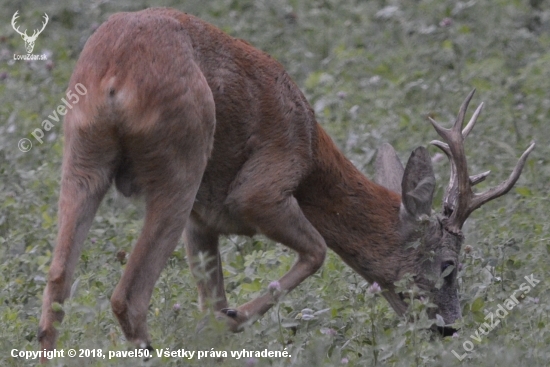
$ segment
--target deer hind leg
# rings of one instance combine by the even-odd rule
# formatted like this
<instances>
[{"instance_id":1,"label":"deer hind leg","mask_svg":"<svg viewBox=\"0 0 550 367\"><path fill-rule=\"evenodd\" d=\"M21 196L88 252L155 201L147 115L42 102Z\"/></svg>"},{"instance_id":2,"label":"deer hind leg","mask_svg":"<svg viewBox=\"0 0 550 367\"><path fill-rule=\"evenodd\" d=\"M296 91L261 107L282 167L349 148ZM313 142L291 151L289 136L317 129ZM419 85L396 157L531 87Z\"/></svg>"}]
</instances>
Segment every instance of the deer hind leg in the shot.
<instances>
[{"instance_id":1,"label":"deer hind leg","mask_svg":"<svg viewBox=\"0 0 550 367\"><path fill-rule=\"evenodd\" d=\"M302 211L292 193L295 184L299 178L300 172L294 172L294 167L300 166L293 161L274 157L265 156L248 162L240 173L239 183L229 195L226 204L240 215L250 224L254 225L260 232L273 240L283 244L297 252L298 256L297 260L290 270L262 295L234 309L224 309L220 312L227 317L229 326L232 331L239 331L245 323L254 321L270 309L277 301L280 296L292 290L321 267L326 253L326 245L324 239L308 220ZM280 162L293 162L291 166L287 167ZM273 181L273 172L277 172L277 179Z\"/></svg>"},{"instance_id":2,"label":"deer hind leg","mask_svg":"<svg viewBox=\"0 0 550 367\"><path fill-rule=\"evenodd\" d=\"M131 168L120 176L120 187L131 187L128 192L134 192L136 187L145 195L146 211L143 228L131 254L121 279L111 297L112 308L128 341L140 347L149 347L150 342L146 322L148 307L155 284L166 262L176 246L187 223L212 147L215 122L214 100L206 81L196 67L196 72L188 76L188 88L175 89L173 98L169 98L158 113L152 114L162 120L150 121L152 128L145 134L128 136L125 141L126 156L131 158ZM130 186L125 185L123 181L131 182Z\"/></svg>"},{"instance_id":3,"label":"deer hind leg","mask_svg":"<svg viewBox=\"0 0 550 367\"><path fill-rule=\"evenodd\" d=\"M44 292L38 338L42 349L50 350L55 348L57 333L53 326L54 322L61 322L64 315L62 310L56 310L51 306L55 303L62 304L69 295L72 279L81 250L81 246L85 239L91 225L97 209L105 193L109 187L117 164L118 154L115 137L108 131L101 129L101 122L84 132L74 127L75 119L68 113L65 123L65 143L58 216L59 227L57 241L49 271L47 284Z\"/></svg>"},{"instance_id":4,"label":"deer hind leg","mask_svg":"<svg viewBox=\"0 0 550 367\"><path fill-rule=\"evenodd\" d=\"M150 345L146 322L148 307L155 284L168 258L175 248L180 237L193 204L195 195L199 185L202 172L200 169L191 170L183 165L180 169L186 174L170 171L163 172L158 171L154 173L167 179L163 184L146 193L146 213L143 229L132 252L120 281L112 294L111 301L112 308L128 341L144 348Z\"/></svg>"},{"instance_id":5,"label":"deer hind leg","mask_svg":"<svg viewBox=\"0 0 550 367\"><path fill-rule=\"evenodd\" d=\"M227 308L227 301L225 293L221 259L218 247L218 241L219 235L214 231L202 224L199 219L195 218L191 215L184 231L184 241L187 253L187 257L192 273L196 280L198 289L199 303L201 311L205 311L210 308L216 311Z\"/></svg>"},{"instance_id":6,"label":"deer hind leg","mask_svg":"<svg viewBox=\"0 0 550 367\"><path fill-rule=\"evenodd\" d=\"M200 159L187 163L191 158L179 160L174 157L165 157L159 161L156 169L152 169L147 173L152 177L156 177L159 181L145 188L146 202L146 213L143 229L129 259L122 277L111 297L112 308L128 341L132 342L141 347L149 347L150 343L146 322L149 303L155 284L170 255L175 248L185 226L194 202L195 196L200 184L202 175L206 165L206 159ZM193 152L188 152L193 156Z\"/></svg>"}]
</instances>

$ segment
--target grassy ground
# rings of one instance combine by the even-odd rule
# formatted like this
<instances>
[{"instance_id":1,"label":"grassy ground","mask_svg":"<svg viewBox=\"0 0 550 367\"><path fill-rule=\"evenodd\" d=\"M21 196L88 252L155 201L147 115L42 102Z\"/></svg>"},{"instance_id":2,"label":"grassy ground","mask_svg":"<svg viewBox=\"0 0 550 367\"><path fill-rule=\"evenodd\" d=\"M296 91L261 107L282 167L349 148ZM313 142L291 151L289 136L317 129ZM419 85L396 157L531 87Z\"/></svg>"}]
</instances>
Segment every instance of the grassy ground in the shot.
<instances>
[{"instance_id":1,"label":"grassy ground","mask_svg":"<svg viewBox=\"0 0 550 367\"><path fill-rule=\"evenodd\" d=\"M366 292L368 285L331 253L323 268L250 328L236 335L221 333L214 327L196 336L194 328L203 316L198 311L196 293L181 246L173 254L154 291L148 322L156 348L202 351L285 350L292 356L287 358L195 358L189 362L179 358L155 358L147 365L248 366L347 366L385 365L392 366L548 366L550 362L549 228L550 134L550 1L541 0L447 1L443 0L389 1L286 0L140 1L28 1L2 0L3 20L0 30L0 364L4 366L31 365L35 362L10 357L11 349L38 350L36 336L42 292L57 229L56 216L62 143L62 123L55 121L40 143L31 135L61 102L72 68L88 36L113 12L136 10L152 6L172 6L199 16L235 36L246 40L280 60L314 106L319 121L358 167L371 176L373 156L381 142L392 142L404 160L415 146L427 144L437 136L425 118L429 115L442 122L451 121L467 92L477 87L474 105L484 100L486 107L467 145L470 168L475 173L489 169L493 172L481 189L502 182L532 138L538 142L516 187L509 194L477 210L466 225L466 243L471 249L461 255L464 268L459 274L461 280L462 328L457 338L436 338L422 329L428 323L422 305L417 304L412 312L420 314L420 321L414 325L399 319L382 298ZM120 251L130 252L140 230L143 208L120 198L115 192L110 192L100 209L86 242L73 287L73 296L64 307L68 314L60 330L59 348L100 348L104 353L128 349L110 309L109 297L124 268L116 258ZM222 251L228 295L231 305L242 304L278 277L294 262L294 255L281 246L261 238L251 239L232 237L223 241ZM13 53L25 54L24 43L10 26L10 18L19 9L21 28L36 29L45 11L50 21L36 43L34 54L47 54L48 61L13 61ZM502 319L492 331L482 334L485 312L494 312L531 273L540 281L524 301ZM142 359L67 358L54 360L51 365L65 366L140 365ZM443 160L436 167L438 181L437 206L448 178L448 164ZM17 148L19 140L27 137L34 146L26 153ZM308 321L300 318L302 309L321 311ZM451 350L462 356L471 344L472 349L460 363Z\"/></svg>"}]
</instances>

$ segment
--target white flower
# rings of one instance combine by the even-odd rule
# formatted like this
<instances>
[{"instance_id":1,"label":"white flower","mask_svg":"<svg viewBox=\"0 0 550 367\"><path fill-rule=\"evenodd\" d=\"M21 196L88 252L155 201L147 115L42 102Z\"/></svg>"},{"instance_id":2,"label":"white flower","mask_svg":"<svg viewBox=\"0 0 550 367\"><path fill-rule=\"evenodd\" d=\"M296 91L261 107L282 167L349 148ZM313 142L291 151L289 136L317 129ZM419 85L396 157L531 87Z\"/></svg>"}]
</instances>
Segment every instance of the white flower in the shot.
<instances>
[{"instance_id":1,"label":"white flower","mask_svg":"<svg viewBox=\"0 0 550 367\"><path fill-rule=\"evenodd\" d=\"M381 292L381 288L377 282L374 282L368 287L367 291L370 293L375 294Z\"/></svg>"}]
</instances>

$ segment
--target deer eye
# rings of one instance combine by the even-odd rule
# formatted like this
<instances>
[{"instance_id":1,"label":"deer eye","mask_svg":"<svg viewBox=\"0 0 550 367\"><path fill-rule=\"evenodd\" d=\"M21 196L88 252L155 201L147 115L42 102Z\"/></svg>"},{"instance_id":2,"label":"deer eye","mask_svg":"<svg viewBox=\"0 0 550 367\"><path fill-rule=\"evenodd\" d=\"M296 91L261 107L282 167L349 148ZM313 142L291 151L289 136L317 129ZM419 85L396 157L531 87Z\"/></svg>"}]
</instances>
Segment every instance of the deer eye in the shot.
<instances>
[{"instance_id":1,"label":"deer eye","mask_svg":"<svg viewBox=\"0 0 550 367\"><path fill-rule=\"evenodd\" d=\"M448 277L453 271L455 267L455 265L454 261L450 260L442 263L441 268L441 276L444 277Z\"/></svg>"}]
</instances>

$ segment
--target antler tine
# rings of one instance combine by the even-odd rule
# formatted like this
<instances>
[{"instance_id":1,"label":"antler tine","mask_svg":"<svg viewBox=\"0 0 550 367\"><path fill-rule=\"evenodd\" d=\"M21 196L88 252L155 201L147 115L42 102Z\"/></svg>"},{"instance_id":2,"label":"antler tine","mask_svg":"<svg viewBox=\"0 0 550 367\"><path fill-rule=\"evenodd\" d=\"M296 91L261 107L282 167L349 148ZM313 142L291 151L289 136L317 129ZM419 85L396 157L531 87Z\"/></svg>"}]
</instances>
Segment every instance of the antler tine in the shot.
<instances>
[{"instance_id":1,"label":"antler tine","mask_svg":"<svg viewBox=\"0 0 550 367\"><path fill-rule=\"evenodd\" d=\"M463 129L462 128L464 121L466 112L469 104L475 93L476 89L474 88L468 95L464 101L461 106L455 122L452 128L450 129L459 132ZM467 130L469 126L468 134L472 128L475 123L474 115L468 124L467 128ZM472 125L470 128L470 124ZM466 137L465 135L464 138Z\"/></svg>"},{"instance_id":2,"label":"antler tine","mask_svg":"<svg viewBox=\"0 0 550 367\"><path fill-rule=\"evenodd\" d=\"M520 176L526 161L529 155L536 145L534 141L532 141L529 146L522 155L518 161L514 169L508 178L496 187L491 188L484 192L479 194L475 194L472 200L470 207L468 208L469 214L487 202L494 199L499 197L507 193L516 183Z\"/></svg>"},{"instance_id":3,"label":"antler tine","mask_svg":"<svg viewBox=\"0 0 550 367\"><path fill-rule=\"evenodd\" d=\"M43 24L42 29L37 33L39 34L44 30L47 24L49 19L46 13L45 13L43 17L44 18L44 22L42 22Z\"/></svg>"},{"instance_id":4,"label":"antler tine","mask_svg":"<svg viewBox=\"0 0 550 367\"><path fill-rule=\"evenodd\" d=\"M449 159L452 165L452 169L454 169L454 164L451 158L451 153L448 144L442 142L437 140L434 140L430 142L430 144L435 146L442 150ZM474 186L484 181L491 172L489 169L488 171L475 175L470 175L469 179L471 186ZM464 129L463 131L463 137L464 135Z\"/></svg>"},{"instance_id":5,"label":"antler tine","mask_svg":"<svg viewBox=\"0 0 550 367\"><path fill-rule=\"evenodd\" d=\"M33 38L36 37L40 34L42 33L42 32L45 28L47 24L49 19L47 15L48 14L44 14L44 16L43 16L45 21L42 22L42 29L38 30L39 29L35 29L33 32L33 35L29 38Z\"/></svg>"},{"instance_id":6,"label":"antler tine","mask_svg":"<svg viewBox=\"0 0 550 367\"><path fill-rule=\"evenodd\" d=\"M472 187L478 184L479 183L483 182L490 173L492 171L488 170L488 171L475 175L472 176L471 175L469 180Z\"/></svg>"},{"instance_id":7,"label":"antler tine","mask_svg":"<svg viewBox=\"0 0 550 367\"><path fill-rule=\"evenodd\" d=\"M16 11L12 18L12 22L11 23L14 30L21 35L26 35L26 29L24 33L20 31L18 25L16 28L16 19L19 18L18 11Z\"/></svg>"},{"instance_id":8,"label":"antler tine","mask_svg":"<svg viewBox=\"0 0 550 367\"><path fill-rule=\"evenodd\" d=\"M430 143L430 144L435 146L442 150L449 159L451 159L451 153L448 144L442 142L437 140L432 140Z\"/></svg>"},{"instance_id":9,"label":"antler tine","mask_svg":"<svg viewBox=\"0 0 550 367\"><path fill-rule=\"evenodd\" d=\"M432 117L428 116L428 118L432 125L436 131L440 136L443 140L447 140L450 130L445 128L444 128L435 121Z\"/></svg>"},{"instance_id":10,"label":"antler tine","mask_svg":"<svg viewBox=\"0 0 550 367\"><path fill-rule=\"evenodd\" d=\"M448 185L446 188L443 198L443 211L444 215L449 216L454 210L455 202L454 204L454 199L456 195L454 194L457 190L457 176L456 167L448 144L442 142L437 140L434 140L429 143L435 146L442 150L448 158L451 165L451 171ZM432 120L432 125L436 122Z\"/></svg>"},{"instance_id":11,"label":"antler tine","mask_svg":"<svg viewBox=\"0 0 550 367\"><path fill-rule=\"evenodd\" d=\"M444 199L443 206L445 215L449 215L453 212L455 208L455 204L452 200L456 197L451 193L457 190L457 178L456 167L452 158L452 155L448 144L442 142L437 140L434 140L429 143L435 146L442 150L448 158L451 164L451 172L449 182L444 195ZM472 187L484 181L490 173L490 170L476 175L469 176L469 182L471 187ZM463 131L463 137L464 135L464 129Z\"/></svg>"},{"instance_id":12,"label":"antler tine","mask_svg":"<svg viewBox=\"0 0 550 367\"><path fill-rule=\"evenodd\" d=\"M14 14L12 18L12 26L16 27L15 26L15 22L18 17L19 17L18 13L18 9Z\"/></svg>"},{"instance_id":13,"label":"antler tine","mask_svg":"<svg viewBox=\"0 0 550 367\"><path fill-rule=\"evenodd\" d=\"M465 139L469 134L475 125L480 114L484 106L483 101L477 108L466 126L462 131L462 137ZM475 88L468 96L461 107L459 114L452 129L456 129L459 125L461 129L464 120L464 116L466 109L475 90ZM443 139L447 139L450 129L446 129L440 126L435 120L430 117L428 117L430 121L438 133ZM437 146L443 150L448 149L448 145L439 141L435 140L429 143ZM446 146L447 148L442 147Z\"/></svg>"},{"instance_id":14,"label":"antler tine","mask_svg":"<svg viewBox=\"0 0 550 367\"><path fill-rule=\"evenodd\" d=\"M483 102L482 102L475 111L470 120L466 126L462 131L462 134L465 139L469 134L473 128L483 108L484 104Z\"/></svg>"}]
</instances>

